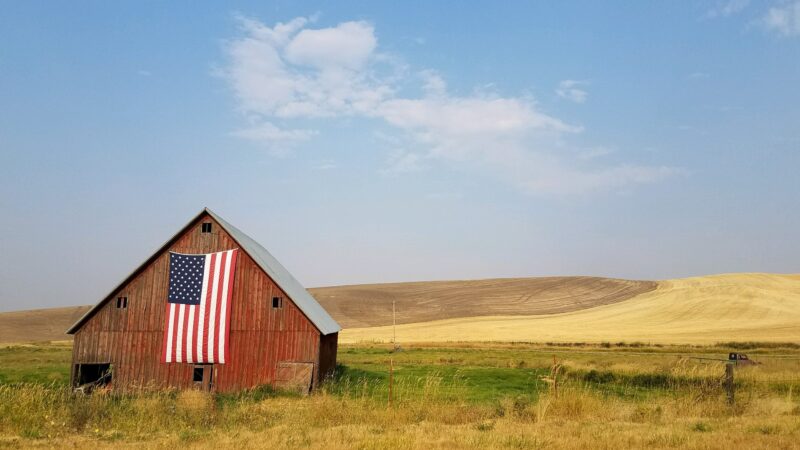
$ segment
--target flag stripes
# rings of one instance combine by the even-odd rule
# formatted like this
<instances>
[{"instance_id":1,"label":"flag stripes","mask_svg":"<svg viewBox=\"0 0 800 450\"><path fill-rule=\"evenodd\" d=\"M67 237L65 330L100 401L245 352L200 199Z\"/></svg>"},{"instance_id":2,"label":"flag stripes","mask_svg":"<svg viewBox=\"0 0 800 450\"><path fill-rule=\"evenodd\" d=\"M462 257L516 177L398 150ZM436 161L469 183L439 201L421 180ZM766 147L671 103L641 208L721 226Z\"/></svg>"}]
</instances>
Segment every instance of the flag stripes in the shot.
<instances>
[{"instance_id":1,"label":"flag stripes","mask_svg":"<svg viewBox=\"0 0 800 450\"><path fill-rule=\"evenodd\" d=\"M187 255L170 253L170 295L166 306L164 340L162 355L162 362L209 363L225 363L228 349L229 311L238 249L203 255Z\"/></svg>"}]
</instances>

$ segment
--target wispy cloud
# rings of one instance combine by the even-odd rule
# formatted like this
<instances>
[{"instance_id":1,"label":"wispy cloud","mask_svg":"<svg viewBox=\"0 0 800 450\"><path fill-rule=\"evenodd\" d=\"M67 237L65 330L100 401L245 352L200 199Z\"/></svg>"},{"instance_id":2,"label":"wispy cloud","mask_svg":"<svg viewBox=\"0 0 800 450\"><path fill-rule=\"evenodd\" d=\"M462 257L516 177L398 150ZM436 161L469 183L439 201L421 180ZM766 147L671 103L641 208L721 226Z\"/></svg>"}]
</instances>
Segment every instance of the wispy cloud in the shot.
<instances>
[{"instance_id":1,"label":"wispy cloud","mask_svg":"<svg viewBox=\"0 0 800 450\"><path fill-rule=\"evenodd\" d=\"M322 160L324 161L319 161L314 165L314 169L324 171L337 169L339 166L335 161L331 160Z\"/></svg>"},{"instance_id":2,"label":"wispy cloud","mask_svg":"<svg viewBox=\"0 0 800 450\"><path fill-rule=\"evenodd\" d=\"M580 87L589 84L585 81L569 80L562 80L556 89L556 94L560 97L576 103L584 103L588 97L588 93Z\"/></svg>"},{"instance_id":3,"label":"wispy cloud","mask_svg":"<svg viewBox=\"0 0 800 450\"><path fill-rule=\"evenodd\" d=\"M740 13L750 4L750 0L726 0L719 2L712 8L706 12L705 17L710 19L728 17Z\"/></svg>"},{"instance_id":4,"label":"wispy cloud","mask_svg":"<svg viewBox=\"0 0 800 450\"><path fill-rule=\"evenodd\" d=\"M468 171L479 171L531 194L562 193L579 193L657 181L675 173L671 168L632 165L604 166L590 158L582 158L568 145L568 136L583 132L583 126L568 123L543 111L531 96L499 96L490 85L468 95L455 95L449 92L444 78L434 70L411 71L397 58L381 53L374 25L363 21L344 22L332 27L312 29L313 19L299 18L269 27L254 19L239 17L240 35L226 44L227 63L222 72L236 97L239 108L250 124L235 132L236 136L265 144L270 147L285 147L314 138L313 124L323 118L359 117L377 120L388 126L396 136L394 149L383 172L397 174L423 170L443 163ZM579 103L586 100L585 82L565 79L559 86L560 96ZM398 86L419 86L420 96L403 96Z\"/></svg>"},{"instance_id":5,"label":"wispy cloud","mask_svg":"<svg viewBox=\"0 0 800 450\"><path fill-rule=\"evenodd\" d=\"M694 72L688 75L687 74L687 79L692 80L701 80L710 78L710 74L705 72Z\"/></svg>"},{"instance_id":6,"label":"wispy cloud","mask_svg":"<svg viewBox=\"0 0 800 450\"><path fill-rule=\"evenodd\" d=\"M268 147L273 154L280 155L288 153L292 146L299 142L308 140L317 133L315 130L302 129L283 129L267 121L263 121L254 125L238 130L232 132L231 135L255 142L268 144Z\"/></svg>"},{"instance_id":7,"label":"wispy cloud","mask_svg":"<svg viewBox=\"0 0 800 450\"><path fill-rule=\"evenodd\" d=\"M767 30L778 34L785 37L795 37L800 36L800 1L789 2L779 6L771 7L761 19L760 24Z\"/></svg>"}]
</instances>

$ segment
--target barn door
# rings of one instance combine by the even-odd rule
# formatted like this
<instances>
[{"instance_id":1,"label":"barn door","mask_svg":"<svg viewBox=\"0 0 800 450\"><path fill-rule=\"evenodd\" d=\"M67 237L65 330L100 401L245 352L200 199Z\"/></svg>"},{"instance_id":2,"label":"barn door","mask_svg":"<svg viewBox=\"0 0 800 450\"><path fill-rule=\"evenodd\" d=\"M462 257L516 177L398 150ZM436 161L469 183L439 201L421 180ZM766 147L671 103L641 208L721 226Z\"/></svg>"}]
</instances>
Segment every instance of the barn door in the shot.
<instances>
[{"instance_id":1,"label":"barn door","mask_svg":"<svg viewBox=\"0 0 800 450\"><path fill-rule=\"evenodd\" d=\"M306 362L293 362L283 361L277 363L275 381L275 385L278 389L295 391L304 394L308 394L312 387L314 368L314 363Z\"/></svg>"},{"instance_id":2,"label":"barn door","mask_svg":"<svg viewBox=\"0 0 800 450\"><path fill-rule=\"evenodd\" d=\"M194 386L200 390L209 391L213 388L213 364L197 364L194 366L193 377Z\"/></svg>"}]
</instances>

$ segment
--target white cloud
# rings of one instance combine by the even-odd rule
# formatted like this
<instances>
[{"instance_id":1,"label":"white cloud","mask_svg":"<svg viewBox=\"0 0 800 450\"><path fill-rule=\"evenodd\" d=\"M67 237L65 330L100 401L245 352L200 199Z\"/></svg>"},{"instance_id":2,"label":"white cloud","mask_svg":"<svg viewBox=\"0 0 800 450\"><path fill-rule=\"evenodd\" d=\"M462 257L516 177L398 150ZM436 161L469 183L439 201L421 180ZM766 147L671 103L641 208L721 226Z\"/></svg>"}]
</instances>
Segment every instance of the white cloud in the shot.
<instances>
[{"instance_id":1,"label":"white cloud","mask_svg":"<svg viewBox=\"0 0 800 450\"><path fill-rule=\"evenodd\" d=\"M672 169L631 165L602 167L592 158L581 158L567 143L568 136L583 132L583 127L567 123L543 111L530 96L497 96L489 85L469 95L451 95L442 76L434 70L410 72L395 58L380 53L374 27L367 22L345 22L329 28L310 28L314 20L302 18L268 27L253 19L239 18L241 35L226 45L228 61L222 73L230 85L242 113L251 122L250 126L235 132L236 136L262 143L271 148L284 148L312 138L315 132L310 124L322 118L356 117L375 120L388 126L394 133L378 132L394 150L383 173L398 174L423 170L437 164L446 164L464 171L476 171L529 193L579 193L656 181L670 175ZM559 95L575 102L584 102L588 94L580 88L587 82L566 80L559 84ZM399 87L417 83L422 95L412 97L399 95ZM284 129L275 125L274 121L303 124Z\"/></svg>"},{"instance_id":2,"label":"white cloud","mask_svg":"<svg viewBox=\"0 0 800 450\"><path fill-rule=\"evenodd\" d=\"M588 97L588 93L579 87L588 84L584 81L568 80L564 80L559 83L555 93L560 97L576 103L584 103Z\"/></svg>"},{"instance_id":3,"label":"white cloud","mask_svg":"<svg viewBox=\"0 0 800 450\"><path fill-rule=\"evenodd\" d=\"M307 65L321 69L329 69L334 70L345 69L356 70L362 68L373 53L377 44L373 27L365 22L344 22L335 27L315 30L305 29L299 32L286 47L286 59L293 64Z\"/></svg>"},{"instance_id":4,"label":"white cloud","mask_svg":"<svg viewBox=\"0 0 800 450\"><path fill-rule=\"evenodd\" d=\"M291 144L289 143L308 140L317 133L312 130L291 130L280 128L269 122L262 122L251 127L233 131L231 135L244 139L257 142Z\"/></svg>"},{"instance_id":5,"label":"white cloud","mask_svg":"<svg viewBox=\"0 0 800 450\"><path fill-rule=\"evenodd\" d=\"M794 1L783 5L770 8L761 20L761 24L768 30L779 34L786 37L800 36L800 1Z\"/></svg>"},{"instance_id":6,"label":"white cloud","mask_svg":"<svg viewBox=\"0 0 800 450\"><path fill-rule=\"evenodd\" d=\"M427 168L423 162L424 158L422 155L416 153L399 150L397 150L390 155L387 166L381 171L385 174L398 174L412 172L417 172Z\"/></svg>"},{"instance_id":7,"label":"white cloud","mask_svg":"<svg viewBox=\"0 0 800 450\"><path fill-rule=\"evenodd\" d=\"M708 10L705 17L710 19L734 15L744 10L749 4L751 0L726 0L718 2L716 6Z\"/></svg>"}]
</instances>

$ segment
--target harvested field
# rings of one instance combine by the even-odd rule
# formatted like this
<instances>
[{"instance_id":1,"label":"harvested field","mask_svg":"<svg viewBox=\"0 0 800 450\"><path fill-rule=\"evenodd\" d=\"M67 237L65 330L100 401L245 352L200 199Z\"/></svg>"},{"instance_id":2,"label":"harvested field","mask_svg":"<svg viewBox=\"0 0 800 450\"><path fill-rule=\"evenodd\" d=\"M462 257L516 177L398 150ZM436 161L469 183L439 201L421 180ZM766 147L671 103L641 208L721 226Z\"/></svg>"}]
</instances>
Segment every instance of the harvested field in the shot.
<instances>
[{"instance_id":1,"label":"harvested field","mask_svg":"<svg viewBox=\"0 0 800 450\"><path fill-rule=\"evenodd\" d=\"M621 301L656 288L656 282L633 281L592 277L544 277L529 278L372 284L314 288L308 289L344 328L387 325L392 323L392 299L396 301L398 323L415 323L447 318L472 317L484 315L526 315L568 312ZM63 332L88 310L89 306L0 313L0 342L28 342L70 339Z\"/></svg>"},{"instance_id":2,"label":"harvested field","mask_svg":"<svg viewBox=\"0 0 800 450\"><path fill-rule=\"evenodd\" d=\"M65 340L72 337L65 334L65 330L88 310L91 306L77 306L72 307L17 311L0 313L0 342L33 342L42 341Z\"/></svg>"},{"instance_id":3,"label":"harvested field","mask_svg":"<svg viewBox=\"0 0 800 450\"><path fill-rule=\"evenodd\" d=\"M744 274L732 274L672 280L660 282L657 289L617 303L566 313L548 315L479 317L441 320L422 323L397 325L397 337L400 342L498 341L570 342L633 341L660 343L681 343L708 344L725 341L747 341L800 342L800 275ZM392 334L392 326L348 329L341 333L340 342L382 341L390 342Z\"/></svg>"},{"instance_id":4,"label":"harvested field","mask_svg":"<svg viewBox=\"0 0 800 450\"><path fill-rule=\"evenodd\" d=\"M344 328L381 326L392 324L392 300L396 302L398 324L405 324L443 319L486 316L543 315L570 312L623 301L656 288L657 283L649 281L635 281L594 277L540 277L524 278L372 284L328 287L310 289L311 293Z\"/></svg>"}]
</instances>

